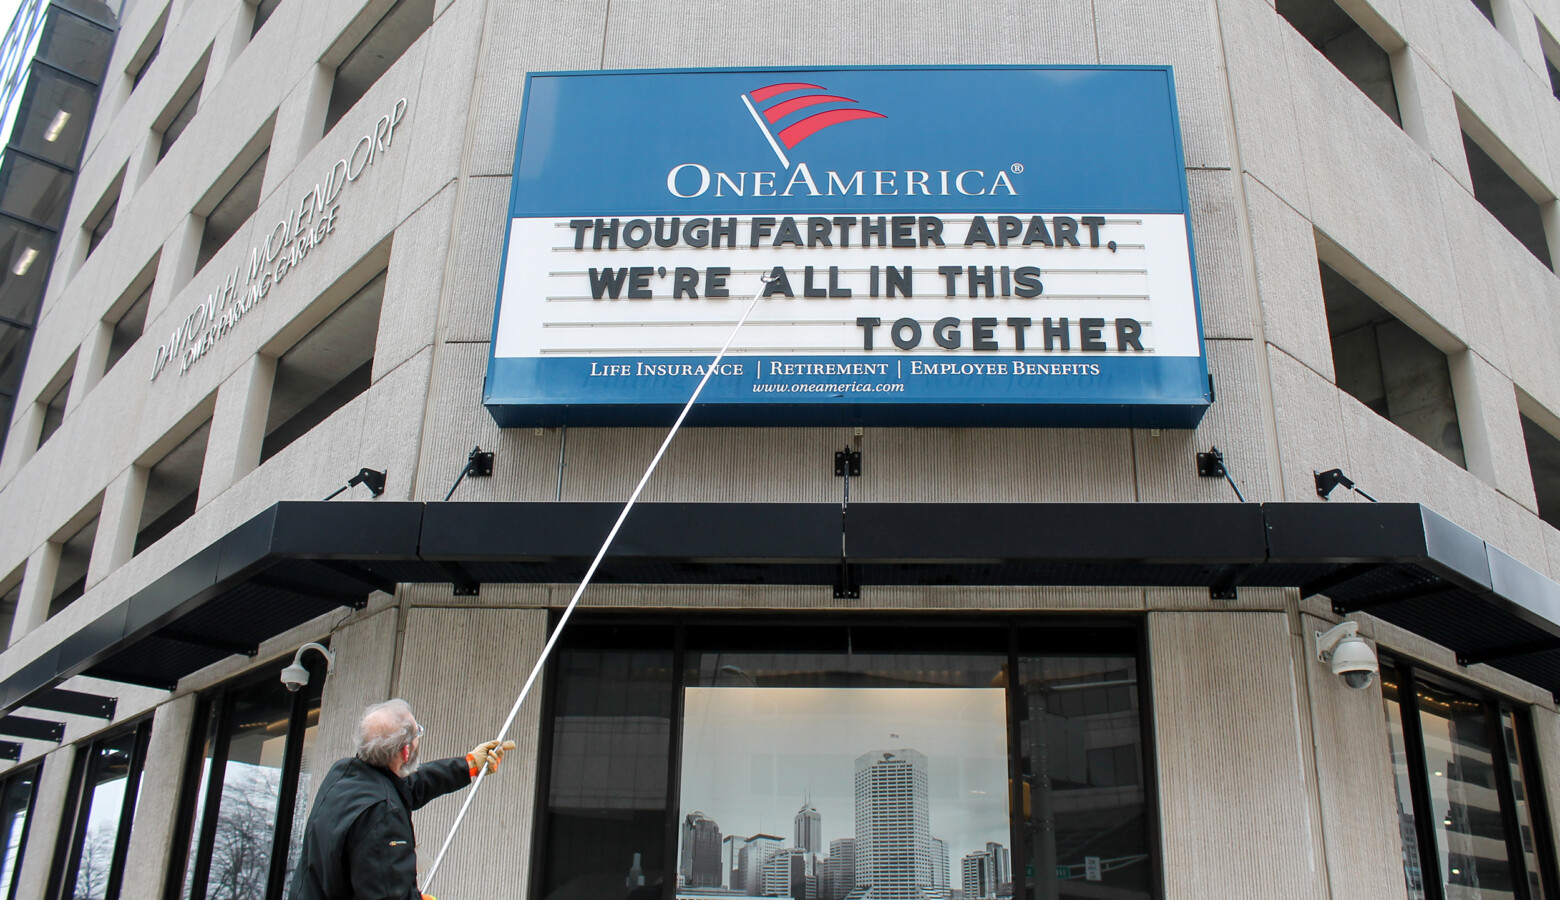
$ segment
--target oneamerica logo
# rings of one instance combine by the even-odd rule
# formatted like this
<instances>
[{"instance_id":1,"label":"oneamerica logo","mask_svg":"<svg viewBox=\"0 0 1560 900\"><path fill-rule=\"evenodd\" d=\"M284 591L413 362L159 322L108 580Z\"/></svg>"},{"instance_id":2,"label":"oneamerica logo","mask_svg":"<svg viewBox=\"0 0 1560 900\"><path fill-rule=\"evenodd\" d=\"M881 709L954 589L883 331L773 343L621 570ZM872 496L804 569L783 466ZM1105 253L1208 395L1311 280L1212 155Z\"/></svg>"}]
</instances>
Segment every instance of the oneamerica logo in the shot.
<instances>
[{"instance_id":1,"label":"oneamerica logo","mask_svg":"<svg viewBox=\"0 0 1560 900\"><path fill-rule=\"evenodd\" d=\"M824 171L821 178L815 176L805 162L798 162L788 172L760 171L731 173L714 171L699 163L688 162L674 166L668 173L665 186L672 195L684 199L700 197L710 192L714 197L833 196L965 195L974 196L1006 194L1016 196L1017 192L1007 170L1000 170L990 177L985 170L858 170L845 175L833 170ZM785 179L784 186L777 189L782 175Z\"/></svg>"},{"instance_id":2,"label":"oneamerica logo","mask_svg":"<svg viewBox=\"0 0 1560 900\"><path fill-rule=\"evenodd\" d=\"M670 194L682 199L698 198L712 191L714 197L829 196L995 195L1000 193L1017 194L1007 171L999 171L989 178L984 170L857 170L845 176L831 169L816 177L804 161L792 165L786 152L820 131L845 123L887 118L884 114L858 107L855 100L827 92L821 85L798 82L783 82L764 86L741 94L740 99L780 163L783 171L721 172L695 162L681 163L668 171L666 185ZM783 177L784 188L775 187ZM1023 169L1014 165L1015 174Z\"/></svg>"}]
</instances>

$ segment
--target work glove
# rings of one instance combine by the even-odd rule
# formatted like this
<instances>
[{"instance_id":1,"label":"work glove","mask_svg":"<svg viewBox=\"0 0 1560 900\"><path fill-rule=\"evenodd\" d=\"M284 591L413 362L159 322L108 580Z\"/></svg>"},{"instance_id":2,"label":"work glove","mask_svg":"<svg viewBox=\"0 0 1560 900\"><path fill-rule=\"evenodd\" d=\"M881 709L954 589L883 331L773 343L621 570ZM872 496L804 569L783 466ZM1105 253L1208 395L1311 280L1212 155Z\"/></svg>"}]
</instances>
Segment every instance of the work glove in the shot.
<instances>
[{"instance_id":1,"label":"work glove","mask_svg":"<svg viewBox=\"0 0 1560 900\"><path fill-rule=\"evenodd\" d=\"M438 900L431 895L425 893L420 895L423 900Z\"/></svg>"},{"instance_id":2,"label":"work glove","mask_svg":"<svg viewBox=\"0 0 1560 900\"><path fill-rule=\"evenodd\" d=\"M496 771L503 756L507 751L515 748L517 744L513 740L505 741L501 744L498 740L492 740L479 745L466 755L470 776L475 778L484 766L491 775Z\"/></svg>"}]
</instances>

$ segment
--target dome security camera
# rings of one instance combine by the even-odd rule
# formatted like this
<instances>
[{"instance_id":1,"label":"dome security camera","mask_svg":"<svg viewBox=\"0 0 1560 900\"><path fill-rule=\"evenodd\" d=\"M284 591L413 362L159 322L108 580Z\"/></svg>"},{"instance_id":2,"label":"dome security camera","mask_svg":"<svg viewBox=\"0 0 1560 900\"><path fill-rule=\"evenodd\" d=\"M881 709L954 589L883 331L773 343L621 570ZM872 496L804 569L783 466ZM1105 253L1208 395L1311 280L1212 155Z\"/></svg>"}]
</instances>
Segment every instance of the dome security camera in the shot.
<instances>
[{"instance_id":1,"label":"dome security camera","mask_svg":"<svg viewBox=\"0 0 1560 900\"><path fill-rule=\"evenodd\" d=\"M1316 632L1317 659L1329 665L1333 673L1341 677L1348 688L1362 691L1371 685L1379 671L1379 663L1375 651L1367 641L1358 635L1358 624L1354 622L1343 622L1324 633Z\"/></svg>"},{"instance_id":2,"label":"dome security camera","mask_svg":"<svg viewBox=\"0 0 1560 900\"><path fill-rule=\"evenodd\" d=\"M327 675L333 673L335 654L319 643L310 642L299 648L292 663L283 669L280 675L280 681L289 692L296 692L309 683L310 679L310 673L301 663L301 658L304 652L312 648L318 651L327 658Z\"/></svg>"}]
</instances>

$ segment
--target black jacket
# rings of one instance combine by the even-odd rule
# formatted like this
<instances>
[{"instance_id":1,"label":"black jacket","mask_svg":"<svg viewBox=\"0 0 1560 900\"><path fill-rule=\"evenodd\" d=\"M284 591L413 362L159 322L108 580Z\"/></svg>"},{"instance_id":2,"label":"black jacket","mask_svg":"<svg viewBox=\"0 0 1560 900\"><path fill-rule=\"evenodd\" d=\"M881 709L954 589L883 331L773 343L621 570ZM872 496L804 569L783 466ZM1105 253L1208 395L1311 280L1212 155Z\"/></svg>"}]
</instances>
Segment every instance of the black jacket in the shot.
<instances>
[{"instance_id":1,"label":"black jacket","mask_svg":"<svg viewBox=\"0 0 1560 900\"><path fill-rule=\"evenodd\" d=\"M466 759L454 758L424 764L418 771L404 778L355 758L337 760L323 779L307 821L300 858L289 889L289 900L417 900L415 838L411 813L433 799L468 785L471 780Z\"/></svg>"}]
</instances>

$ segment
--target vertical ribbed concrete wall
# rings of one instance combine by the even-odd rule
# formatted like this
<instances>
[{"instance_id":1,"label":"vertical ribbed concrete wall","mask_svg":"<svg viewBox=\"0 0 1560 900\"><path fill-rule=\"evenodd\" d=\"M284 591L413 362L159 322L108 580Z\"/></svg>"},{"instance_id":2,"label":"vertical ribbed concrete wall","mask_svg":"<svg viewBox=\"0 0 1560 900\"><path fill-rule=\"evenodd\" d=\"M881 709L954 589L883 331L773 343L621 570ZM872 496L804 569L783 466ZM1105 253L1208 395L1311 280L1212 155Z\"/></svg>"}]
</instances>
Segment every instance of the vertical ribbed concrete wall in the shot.
<instances>
[{"instance_id":1,"label":"vertical ribbed concrete wall","mask_svg":"<svg viewBox=\"0 0 1560 900\"><path fill-rule=\"evenodd\" d=\"M1396 790L1390 766L1377 764L1381 759L1391 760L1386 716L1379 678L1366 690L1351 690L1327 665L1315 660L1315 633L1329 629L1333 623L1301 615L1300 662L1304 675L1318 783L1322 785L1319 800L1327 867L1332 887L1332 900L1391 900L1406 897L1406 881L1401 861L1402 845L1398 822Z\"/></svg>"},{"instance_id":2,"label":"vertical ribbed concrete wall","mask_svg":"<svg viewBox=\"0 0 1560 900\"><path fill-rule=\"evenodd\" d=\"M1202 900L1214 897L1324 900L1328 895L1323 861L1312 852L1311 813L1315 799L1308 790L1288 618L1284 613L1153 612L1148 617L1164 877L1167 900Z\"/></svg>"},{"instance_id":3,"label":"vertical ribbed concrete wall","mask_svg":"<svg viewBox=\"0 0 1560 900\"><path fill-rule=\"evenodd\" d=\"M408 617L398 692L410 702L427 731L421 749L424 760L463 755L476 744L495 736L545 641L545 610L412 608ZM434 893L447 897L515 897L526 893L532 829L540 702L545 683L539 682L508 735L518 744L510 759L485 781L438 877ZM419 841L419 866L425 872L448 833L465 795L464 791L433 801L413 818Z\"/></svg>"}]
</instances>

